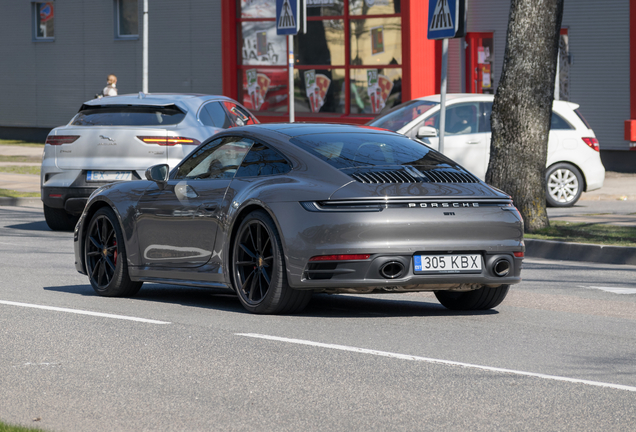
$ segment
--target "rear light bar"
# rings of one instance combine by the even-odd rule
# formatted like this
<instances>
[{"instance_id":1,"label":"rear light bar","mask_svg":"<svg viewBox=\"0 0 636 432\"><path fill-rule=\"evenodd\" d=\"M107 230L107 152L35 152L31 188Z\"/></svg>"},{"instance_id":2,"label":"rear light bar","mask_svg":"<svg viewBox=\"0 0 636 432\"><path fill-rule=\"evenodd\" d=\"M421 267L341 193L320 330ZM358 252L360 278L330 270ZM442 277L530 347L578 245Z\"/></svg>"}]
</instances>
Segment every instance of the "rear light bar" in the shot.
<instances>
[{"instance_id":1,"label":"rear light bar","mask_svg":"<svg viewBox=\"0 0 636 432\"><path fill-rule=\"evenodd\" d=\"M524 252L513 252L514 256L518 258L523 258L524 256Z\"/></svg>"},{"instance_id":2,"label":"rear light bar","mask_svg":"<svg viewBox=\"0 0 636 432\"><path fill-rule=\"evenodd\" d=\"M370 258L370 254L348 254L344 255L330 255L316 256L312 257L309 261L345 261L362 260L366 260Z\"/></svg>"},{"instance_id":3,"label":"rear light bar","mask_svg":"<svg viewBox=\"0 0 636 432\"><path fill-rule=\"evenodd\" d=\"M596 151L600 151L599 147L599 143L597 139L595 138L590 137L582 138L582 140L591 148Z\"/></svg>"},{"instance_id":4,"label":"rear light bar","mask_svg":"<svg viewBox=\"0 0 636 432\"><path fill-rule=\"evenodd\" d=\"M182 137L168 137L146 136L136 136L143 142L149 144L154 144L162 146L187 145L199 145L200 141L192 138Z\"/></svg>"},{"instance_id":5,"label":"rear light bar","mask_svg":"<svg viewBox=\"0 0 636 432\"><path fill-rule=\"evenodd\" d=\"M68 135L49 135L46 139L45 144L54 145L70 144L77 140L80 136Z\"/></svg>"}]
</instances>

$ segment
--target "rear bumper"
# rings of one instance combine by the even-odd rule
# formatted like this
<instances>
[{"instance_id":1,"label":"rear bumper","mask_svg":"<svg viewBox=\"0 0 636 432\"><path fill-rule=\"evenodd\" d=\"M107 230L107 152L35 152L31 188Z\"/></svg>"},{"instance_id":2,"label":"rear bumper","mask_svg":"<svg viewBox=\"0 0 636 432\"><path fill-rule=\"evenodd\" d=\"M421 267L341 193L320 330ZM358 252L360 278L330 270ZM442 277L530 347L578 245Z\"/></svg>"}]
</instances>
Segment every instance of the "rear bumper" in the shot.
<instances>
[{"instance_id":1,"label":"rear bumper","mask_svg":"<svg viewBox=\"0 0 636 432\"><path fill-rule=\"evenodd\" d=\"M80 214L83 210L90 195L97 187L42 187L41 195L43 203L49 207L54 208L63 209L67 212L73 214Z\"/></svg>"},{"instance_id":2,"label":"rear bumper","mask_svg":"<svg viewBox=\"0 0 636 432\"><path fill-rule=\"evenodd\" d=\"M585 176L586 192L588 192L599 189L603 186L605 175L605 169L601 161L600 156L596 156L588 159L585 162L581 167L583 171L583 175Z\"/></svg>"}]
</instances>

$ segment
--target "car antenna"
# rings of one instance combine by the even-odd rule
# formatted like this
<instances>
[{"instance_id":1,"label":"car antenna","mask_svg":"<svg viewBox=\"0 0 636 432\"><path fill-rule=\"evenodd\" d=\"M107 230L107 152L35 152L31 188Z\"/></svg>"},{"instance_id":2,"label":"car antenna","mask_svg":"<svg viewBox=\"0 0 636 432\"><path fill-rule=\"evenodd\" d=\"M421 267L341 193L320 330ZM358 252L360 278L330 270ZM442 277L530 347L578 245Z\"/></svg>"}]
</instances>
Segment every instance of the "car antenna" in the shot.
<instances>
[{"instance_id":1,"label":"car antenna","mask_svg":"<svg viewBox=\"0 0 636 432\"><path fill-rule=\"evenodd\" d=\"M141 99L145 98L147 96L142 92L140 91L138 95L138 98Z\"/></svg>"}]
</instances>

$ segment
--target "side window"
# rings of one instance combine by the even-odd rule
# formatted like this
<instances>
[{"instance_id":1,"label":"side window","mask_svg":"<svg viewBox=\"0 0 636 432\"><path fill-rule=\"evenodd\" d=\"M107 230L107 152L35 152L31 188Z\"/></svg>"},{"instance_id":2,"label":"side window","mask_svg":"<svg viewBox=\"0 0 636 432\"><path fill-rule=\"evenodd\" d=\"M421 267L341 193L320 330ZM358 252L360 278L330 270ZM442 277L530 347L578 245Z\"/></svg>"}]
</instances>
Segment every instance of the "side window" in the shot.
<instances>
[{"instance_id":1,"label":"side window","mask_svg":"<svg viewBox=\"0 0 636 432\"><path fill-rule=\"evenodd\" d=\"M229 127L236 126L242 126L252 124L256 124L259 122L245 110L233 102L225 101L223 103L228 113L231 123Z\"/></svg>"},{"instance_id":2,"label":"side window","mask_svg":"<svg viewBox=\"0 0 636 432\"><path fill-rule=\"evenodd\" d=\"M207 126L211 126L221 128L228 128L230 125L230 121L222 105L218 102L212 102L205 105L202 109L200 113L200 118L203 124Z\"/></svg>"},{"instance_id":3,"label":"side window","mask_svg":"<svg viewBox=\"0 0 636 432\"><path fill-rule=\"evenodd\" d=\"M551 125L550 129L553 130L569 130L574 129L568 122L559 115L553 112L552 114L551 121Z\"/></svg>"},{"instance_id":4,"label":"side window","mask_svg":"<svg viewBox=\"0 0 636 432\"><path fill-rule=\"evenodd\" d=\"M479 130L479 120L480 114L479 103L467 103L452 105L446 109L446 132L450 135L459 135L477 133Z\"/></svg>"},{"instance_id":5,"label":"side window","mask_svg":"<svg viewBox=\"0 0 636 432\"><path fill-rule=\"evenodd\" d=\"M251 149L243 161L235 177L248 177L281 174L287 173L291 170L291 166L282 154L262 144L256 143Z\"/></svg>"},{"instance_id":6,"label":"side window","mask_svg":"<svg viewBox=\"0 0 636 432\"><path fill-rule=\"evenodd\" d=\"M493 102L483 102L480 103L481 107L481 111L479 125L479 132L484 132L491 133L491 118Z\"/></svg>"},{"instance_id":7,"label":"side window","mask_svg":"<svg viewBox=\"0 0 636 432\"><path fill-rule=\"evenodd\" d=\"M241 162L253 143L251 140L239 137L225 137L212 141L198 150L189 155L186 161L180 166L174 179L211 179L232 178L238 169Z\"/></svg>"}]
</instances>

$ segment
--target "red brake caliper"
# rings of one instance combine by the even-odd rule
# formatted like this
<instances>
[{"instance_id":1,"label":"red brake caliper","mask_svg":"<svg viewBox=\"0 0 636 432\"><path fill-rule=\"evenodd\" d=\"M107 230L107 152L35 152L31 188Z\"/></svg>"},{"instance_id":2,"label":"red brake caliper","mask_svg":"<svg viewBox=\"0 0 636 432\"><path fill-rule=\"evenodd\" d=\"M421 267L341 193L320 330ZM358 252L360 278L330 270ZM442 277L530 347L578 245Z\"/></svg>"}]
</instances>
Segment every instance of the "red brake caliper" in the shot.
<instances>
[{"instance_id":1,"label":"red brake caliper","mask_svg":"<svg viewBox=\"0 0 636 432\"><path fill-rule=\"evenodd\" d=\"M114 256L114 263L116 266L117 262L117 253L118 255L117 249L115 249ZM117 246L117 242L116 239L114 242L114 246Z\"/></svg>"}]
</instances>

